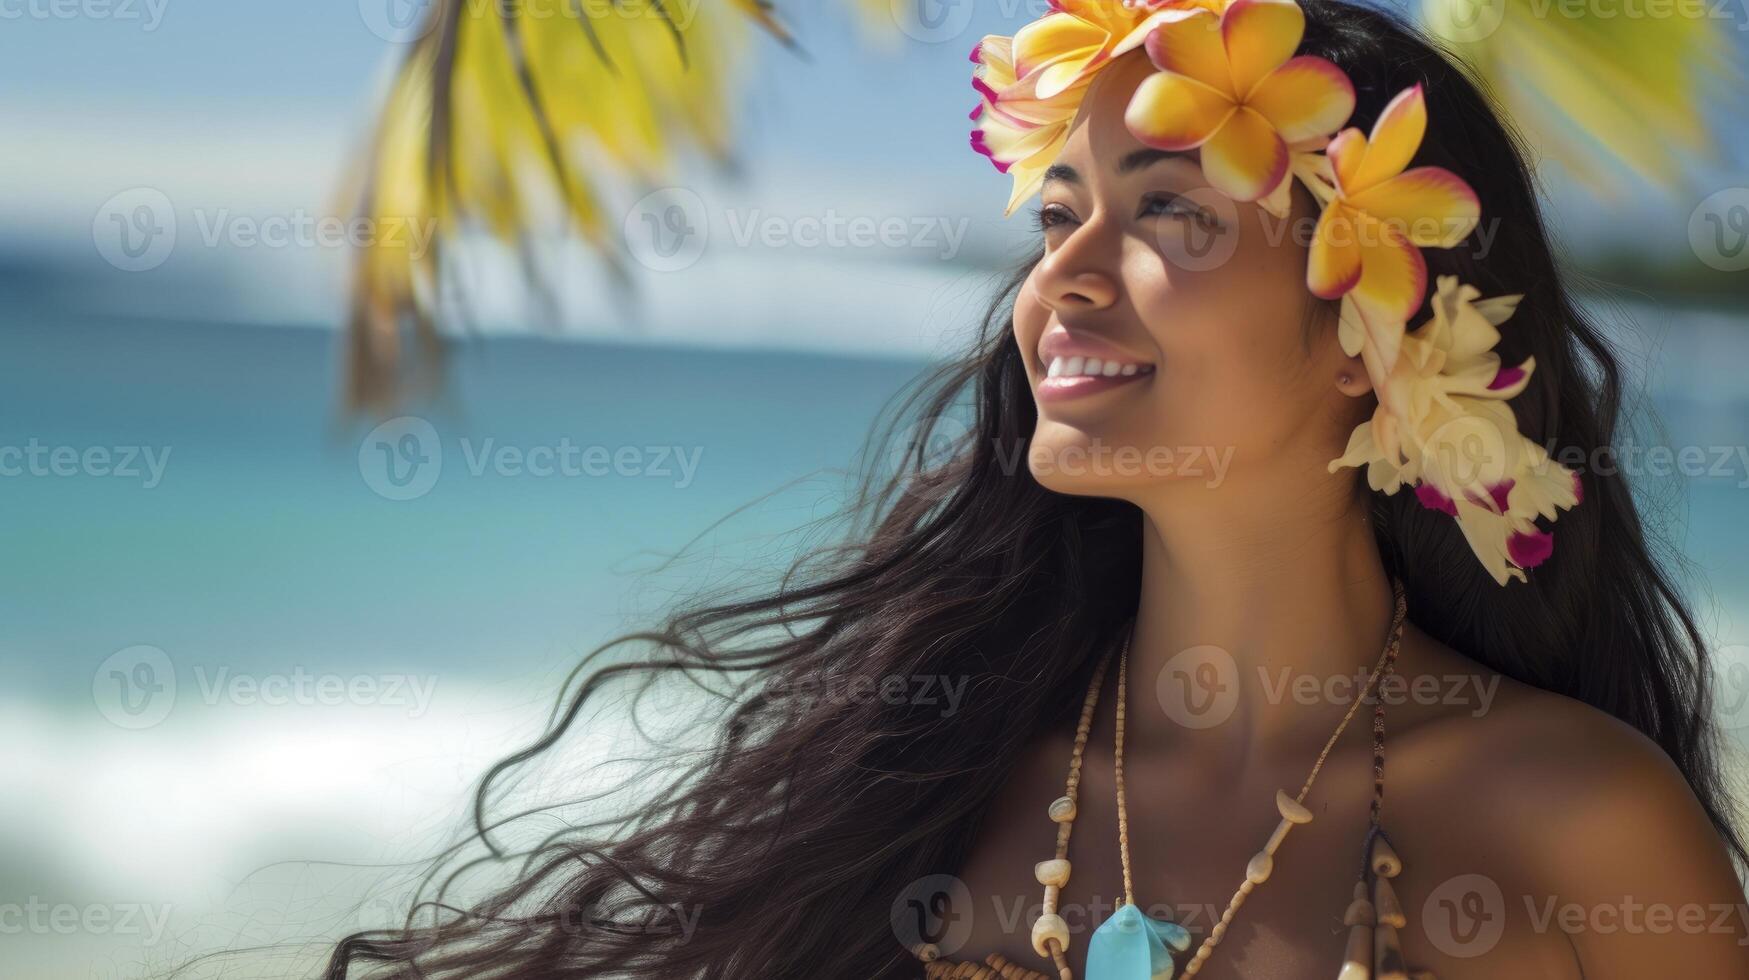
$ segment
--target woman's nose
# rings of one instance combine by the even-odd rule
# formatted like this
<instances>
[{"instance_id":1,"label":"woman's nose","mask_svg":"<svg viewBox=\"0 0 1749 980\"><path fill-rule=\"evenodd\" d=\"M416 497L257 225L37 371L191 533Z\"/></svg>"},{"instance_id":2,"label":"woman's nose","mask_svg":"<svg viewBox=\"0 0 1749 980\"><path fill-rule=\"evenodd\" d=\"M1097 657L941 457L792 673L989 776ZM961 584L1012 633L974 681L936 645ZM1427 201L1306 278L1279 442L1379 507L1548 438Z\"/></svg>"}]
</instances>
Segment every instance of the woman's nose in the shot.
<instances>
[{"instance_id":1,"label":"woman's nose","mask_svg":"<svg viewBox=\"0 0 1749 980\"><path fill-rule=\"evenodd\" d=\"M1116 257L1104 255L1106 248L1098 239L1096 225L1086 223L1039 261L1035 283L1041 300L1058 312L1071 312L1105 308L1115 302L1118 294L1117 279L1111 267Z\"/></svg>"}]
</instances>

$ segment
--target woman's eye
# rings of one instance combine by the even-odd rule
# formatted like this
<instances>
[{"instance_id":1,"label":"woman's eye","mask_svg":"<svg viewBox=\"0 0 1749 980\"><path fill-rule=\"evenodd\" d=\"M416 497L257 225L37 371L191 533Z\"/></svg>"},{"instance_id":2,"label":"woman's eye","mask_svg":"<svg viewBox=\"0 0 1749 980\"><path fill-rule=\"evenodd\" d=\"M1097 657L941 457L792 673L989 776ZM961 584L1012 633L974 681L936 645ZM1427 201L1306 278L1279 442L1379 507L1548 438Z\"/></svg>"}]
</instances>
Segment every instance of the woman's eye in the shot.
<instances>
[{"instance_id":1,"label":"woman's eye","mask_svg":"<svg viewBox=\"0 0 1749 980\"><path fill-rule=\"evenodd\" d=\"M1220 221L1212 212L1186 197L1174 194L1161 193L1145 195L1139 209L1138 217L1166 216L1191 218L1206 229L1219 230Z\"/></svg>"},{"instance_id":2,"label":"woman's eye","mask_svg":"<svg viewBox=\"0 0 1749 980\"><path fill-rule=\"evenodd\" d=\"M1034 210L1034 223L1037 230L1041 232L1073 220L1073 215L1067 208L1060 204L1052 203L1043 205Z\"/></svg>"}]
</instances>

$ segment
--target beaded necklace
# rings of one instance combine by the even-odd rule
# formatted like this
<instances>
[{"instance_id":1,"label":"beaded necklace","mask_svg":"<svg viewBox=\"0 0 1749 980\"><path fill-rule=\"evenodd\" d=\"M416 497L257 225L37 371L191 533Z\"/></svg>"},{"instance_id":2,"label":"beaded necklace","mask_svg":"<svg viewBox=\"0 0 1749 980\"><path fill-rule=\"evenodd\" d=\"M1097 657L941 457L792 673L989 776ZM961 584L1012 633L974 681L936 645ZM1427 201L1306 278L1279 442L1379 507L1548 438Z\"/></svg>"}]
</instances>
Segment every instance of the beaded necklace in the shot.
<instances>
[{"instance_id":1,"label":"beaded necklace","mask_svg":"<svg viewBox=\"0 0 1749 980\"><path fill-rule=\"evenodd\" d=\"M1113 765L1124 903L1095 931L1089 945L1087 980L1170 980L1176 971L1172 952L1188 951L1191 935L1182 925L1147 917L1134 903L1123 768L1128 653L1134 621L1119 652ZM1375 701L1373 723L1374 789L1360 872L1343 922L1351 928L1341 976L1406 976L1397 933L1407 922L1388 880L1403 867L1380 826L1384 778L1384 701ZM1394 669L1406 615L1406 595L1402 583L1393 577L1394 613L1386 644L1365 685L1321 749L1297 795L1278 790L1275 801L1280 820L1263 848L1248 861L1245 875L1223 913L1182 969L1185 978L1197 975L1217 947L1245 899L1272 874L1275 853L1293 827L1314 819L1304 803L1331 750L1373 687ZM1108 652L1096 666L1078 720L1064 795L1049 804L1048 815L1057 826L1056 856L1035 865L1035 878L1044 888L1043 908L1030 933L1035 951L1052 962L1060 980L1075 980L1065 954L1069 944L1068 924L1058 913L1059 897L1072 872L1067 853L1076 813L1082 761L1100 691L1112 657ZM912 951L924 962L927 978L966 978L970 980L1051 980L1047 976L991 954L983 965L942 961L935 946L925 943Z\"/></svg>"}]
</instances>

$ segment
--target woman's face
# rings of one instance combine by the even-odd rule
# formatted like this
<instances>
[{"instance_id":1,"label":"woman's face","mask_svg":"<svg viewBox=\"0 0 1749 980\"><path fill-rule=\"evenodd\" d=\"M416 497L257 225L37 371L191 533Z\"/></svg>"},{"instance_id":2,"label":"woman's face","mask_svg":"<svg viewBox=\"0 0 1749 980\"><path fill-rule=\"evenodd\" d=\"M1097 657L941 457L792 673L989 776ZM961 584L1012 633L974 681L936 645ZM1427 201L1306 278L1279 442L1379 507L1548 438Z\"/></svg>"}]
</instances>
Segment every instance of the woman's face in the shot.
<instances>
[{"instance_id":1,"label":"woman's face","mask_svg":"<svg viewBox=\"0 0 1749 980\"><path fill-rule=\"evenodd\" d=\"M1280 487L1283 480L1328 481L1325 464L1342 453L1349 432L1367 409L1353 397L1369 390L1360 361L1341 354L1331 308L1307 292L1305 231L1315 214L1305 190L1297 187L1289 219L1275 219L1254 203L1233 202L1206 184L1194 154L1169 154L1147 148L1130 134L1122 121L1131 93L1153 67L1138 50L1122 57L1098 75L1038 202L1045 252L1016 297L1014 328L1040 415L1028 462L1041 484L1059 491L1141 499L1143 494L1178 493L1165 487Z\"/></svg>"}]
</instances>

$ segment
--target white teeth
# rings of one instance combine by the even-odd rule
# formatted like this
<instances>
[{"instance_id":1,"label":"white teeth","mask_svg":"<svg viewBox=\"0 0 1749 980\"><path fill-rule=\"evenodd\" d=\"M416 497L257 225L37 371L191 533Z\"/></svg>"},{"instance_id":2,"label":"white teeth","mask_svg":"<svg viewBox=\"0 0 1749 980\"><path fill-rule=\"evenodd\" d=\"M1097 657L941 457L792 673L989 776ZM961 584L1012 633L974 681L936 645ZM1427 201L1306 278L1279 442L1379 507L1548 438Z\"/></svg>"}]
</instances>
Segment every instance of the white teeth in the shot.
<instances>
[{"instance_id":1,"label":"white teeth","mask_svg":"<svg viewBox=\"0 0 1749 980\"><path fill-rule=\"evenodd\" d=\"M1120 375L1128 376L1137 374L1145 366L1132 363L1128 363L1078 356L1066 358L1059 356L1050 361L1047 371L1047 377L1054 378L1062 376L1103 376L1108 377Z\"/></svg>"}]
</instances>

